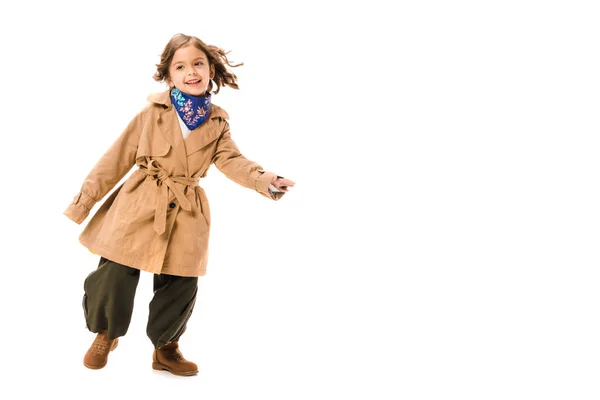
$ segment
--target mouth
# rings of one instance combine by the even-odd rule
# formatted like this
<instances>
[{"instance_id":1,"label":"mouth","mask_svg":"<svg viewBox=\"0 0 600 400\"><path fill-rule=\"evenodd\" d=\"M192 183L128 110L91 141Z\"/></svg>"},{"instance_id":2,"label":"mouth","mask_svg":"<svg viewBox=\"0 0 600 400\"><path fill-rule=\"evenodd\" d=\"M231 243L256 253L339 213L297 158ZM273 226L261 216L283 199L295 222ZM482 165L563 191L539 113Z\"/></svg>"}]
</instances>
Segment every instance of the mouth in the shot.
<instances>
[{"instance_id":1,"label":"mouth","mask_svg":"<svg viewBox=\"0 0 600 400\"><path fill-rule=\"evenodd\" d=\"M200 83L202 81L199 79L193 79L195 80L192 80L185 82L187 85L195 85Z\"/></svg>"}]
</instances>

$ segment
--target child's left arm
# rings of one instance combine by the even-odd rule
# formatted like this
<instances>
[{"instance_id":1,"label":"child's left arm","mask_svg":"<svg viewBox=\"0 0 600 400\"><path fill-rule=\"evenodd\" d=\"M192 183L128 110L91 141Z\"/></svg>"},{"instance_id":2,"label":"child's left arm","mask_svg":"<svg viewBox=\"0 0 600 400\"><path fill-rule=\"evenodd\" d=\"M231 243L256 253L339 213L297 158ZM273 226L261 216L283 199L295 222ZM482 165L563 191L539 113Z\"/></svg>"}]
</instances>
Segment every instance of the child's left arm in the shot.
<instances>
[{"instance_id":1,"label":"child's left arm","mask_svg":"<svg viewBox=\"0 0 600 400\"><path fill-rule=\"evenodd\" d=\"M216 151L212 161L218 169L230 179L243 186L254 190L266 197L275 200L279 200L288 189L285 187L281 187L282 180L292 183L286 186L293 186L293 182L285 179L272 172L265 171L259 164L244 157L231 137L229 126L226 122L225 131L218 141ZM273 191L268 187L273 183L278 191Z\"/></svg>"}]
</instances>

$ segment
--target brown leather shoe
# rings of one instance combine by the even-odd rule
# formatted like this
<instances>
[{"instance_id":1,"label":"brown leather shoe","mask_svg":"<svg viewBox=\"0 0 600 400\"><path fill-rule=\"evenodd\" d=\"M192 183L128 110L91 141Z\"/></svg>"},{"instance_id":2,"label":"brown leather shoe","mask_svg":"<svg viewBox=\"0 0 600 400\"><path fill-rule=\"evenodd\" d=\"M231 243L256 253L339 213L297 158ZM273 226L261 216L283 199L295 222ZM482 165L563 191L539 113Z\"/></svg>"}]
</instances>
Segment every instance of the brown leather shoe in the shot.
<instances>
[{"instance_id":1,"label":"brown leather shoe","mask_svg":"<svg viewBox=\"0 0 600 400\"><path fill-rule=\"evenodd\" d=\"M118 343L118 337L112 340L108 340L106 332L98 333L95 339L85 356L83 362L86 367L92 369L101 369L106 365L109 353L117 347Z\"/></svg>"},{"instance_id":2,"label":"brown leather shoe","mask_svg":"<svg viewBox=\"0 0 600 400\"><path fill-rule=\"evenodd\" d=\"M181 376L190 376L198 373L198 369L196 364L185 359L179 350L177 342L172 342L163 346L159 349L154 349L152 368L156 370L165 370L170 372L173 374Z\"/></svg>"}]
</instances>

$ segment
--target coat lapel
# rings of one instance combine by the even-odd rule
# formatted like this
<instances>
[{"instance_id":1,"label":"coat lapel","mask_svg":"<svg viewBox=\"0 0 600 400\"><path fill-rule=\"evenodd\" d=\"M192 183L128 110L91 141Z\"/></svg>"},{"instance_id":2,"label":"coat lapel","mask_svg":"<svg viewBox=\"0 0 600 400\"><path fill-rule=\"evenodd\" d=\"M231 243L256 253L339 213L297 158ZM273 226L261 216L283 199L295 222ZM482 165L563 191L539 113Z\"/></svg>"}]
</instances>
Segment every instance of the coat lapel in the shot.
<instances>
[{"instance_id":1,"label":"coat lapel","mask_svg":"<svg viewBox=\"0 0 600 400\"><path fill-rule=\"evenodd\" d=\"M158 104L163 105L165 108L160 112L158 122L159 127L162 134L172 147L177 159L178 159L183 167L187 176L189 173L185 145L175 110L171 102L170 95L170 90L164 91L164 92L151 94L148 98L149 101Z\"/></svg>"},{"instance_id":2,"label":"coat lapel","mask_svg":"<svg viewBox=\"0 0 600 400\"><path fill-rule=\"evenodd\" d=\"M185 146L178 120L177 119L176 112L172 106L171 106L160 112L158 124L162 133L166 140L170 143L177 158L182 165L187 175L188 175L188 166Z\"/></svg>"},{"instance_id":3,"label":"coat lapel","mask_svg":"<svg viewBox=\"0 0 600 400\"><path fill-rule=\"evenodd\" d=\"M222 109L212 103L211 108L210 115L207 121L192 131L185 140L185 143L188 156L197 151L216 140L222 132L219 128L219 119L227 119L228 117L227 113Z\"/></svg>"},{"instance_id":4,"label":"coat lapel","mask_svg":"<svg viewBox=\"0 0 600 400\"><path fill-rule=\"evenodd\" d=\"M171 144L177 157L181 162L188 174L187 156L197 151L216 140L222 132L219 121L220 119L225 120L229 118L226 111L214 104L211 104L209 119L203 124L189 133L186 139L183 139L176 112L171 102L170 95L170 90L150 95L147 99L154 103L160 104L166 107L160 114L159 121L159 125L162 133L167 141Z\"/></svg>"}]
</instances>

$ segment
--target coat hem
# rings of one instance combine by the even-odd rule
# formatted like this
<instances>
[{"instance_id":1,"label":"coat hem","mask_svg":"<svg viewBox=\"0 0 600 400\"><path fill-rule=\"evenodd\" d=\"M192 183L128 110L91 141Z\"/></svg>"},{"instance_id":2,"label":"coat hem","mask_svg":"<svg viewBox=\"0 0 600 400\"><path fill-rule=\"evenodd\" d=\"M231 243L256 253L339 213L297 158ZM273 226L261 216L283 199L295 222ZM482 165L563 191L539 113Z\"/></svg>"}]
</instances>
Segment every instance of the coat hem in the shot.
<instances>
[{"instance_id":1,"label":"coat hem","mask_svg":"<svg viewBox=\"0 0 600 400\"><path fill-rule=\"evenodd\" d=\"M203 271L191 273L173 273L170 268L163 268L160 270L153 270L144 266L144 262L134 256L126 255L112 251L112 250L97 244L87 243L84 239L80 239L80 242L91 252L96 255L103 257L120 264L136 269L154 274L165 274L186 277L199 277L205 275L205 270ZM189 267L178 265L177 268L182 269L189 270L196 269L193 267Z\"/></svg>"}]
</instances>

